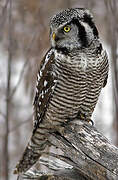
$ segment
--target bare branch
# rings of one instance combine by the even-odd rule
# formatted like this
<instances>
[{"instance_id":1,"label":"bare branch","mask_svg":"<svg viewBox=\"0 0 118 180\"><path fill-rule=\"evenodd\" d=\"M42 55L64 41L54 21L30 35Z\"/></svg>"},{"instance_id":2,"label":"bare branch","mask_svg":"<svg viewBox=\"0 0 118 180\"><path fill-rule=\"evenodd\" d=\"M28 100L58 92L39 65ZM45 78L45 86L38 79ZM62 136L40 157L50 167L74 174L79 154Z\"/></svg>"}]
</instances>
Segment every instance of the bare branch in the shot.
<instances>
[{"instance_id":1,"label":"bare branch","mask_svg":"<svg viewBox=\"0 0 118 180\"><path fill-rule=\"evenodd\" d=\"M13 133L11 132L17 131L17 129L24 125L24 124L29 123L29 122L32 117L32 115L26 120L22 121L16 125L12 128L8 130L8 133ZM0 138L4 138L5 134L0 134ZM6 116L5 115L5 117L6 117Z\"/></svg>"},{"instance_id":2,"label":"bare branch","mask_svg":"<svg viewBox=\"0 0 118 180\"><path fill-rule=\"evenodd\" d=\"M117 24L118 19L117 12L117 6L116 2L118 1L114 0L111 0L107 1L107 0L105 2L106 8L108 12L107 18L109 31L110 36L109 37L111 49L111 53L112 61L111 60L112 67L111 65L112 71L112 76L113 92L113 98L114 114L114 120L113 124L115 125L116 133L116 143L118 146L118 117L117 119L118 111L118 62L117 64L118 59L117 52L118 46L117 42L118 32L118 22Z\"/></svg>"},{"instance_id":3,"label":"bare branch","mask_svg":"<svg viewBox=\"0 0 118 180\"><path fill-rule=\"evenodd\" d=\"M15 86L10 95L10 98L12 98L17 90L23 78L24 73L29 61L29 56L28 56L27 57L27 58L20 73L19 78ZM29 54L29 52L32 46L33 46L33 42L35 41L37 33L37 30L36 30L33 35L31 41L26 49L27 50L25 50L27 55Z\"/></svg>"},{"instance_id":4,"label":"bare branch","mask_svg":"<svg viewBox=\"0 0 118 180\"><path fill-rule=\"evenodd\" d=\"M5 21L5 20L7 16L7 8L10 0L6 0L5 6L4 6L2 10L1 17L2 18L0 22L0 28L1 26L3 30L4 28L3 29ZM2 31L1 30L1 32L2 32Z\"/></svg>"},{"instance_id":5,"label":"bare branch","mask_svg":"<svg viewBox=\"0 0 118 180\"><path fill-rule=\"evenodd\" d=\"M17 89L19 86L23 78L24 72L25 72L25 68L26 68L28 63L28 59L27 59L24 64L19 76L18 83L17 81L16 85L12 91L9 98L11 99L17 90Z\"/></svg>"},{"instance_id":6,"label":"bare branch","mask_svg":"<svg viewBox=\"0 0 118 180\"><path fill-rule=\"evenodd\" d=\"M8 132L9 130L9 123L10 107L10 98L9 100L10 91L11 75L11 71L12 55L12 0L10 0L9 3L9 27L8 25L9 31L8 29L9 35L9 39L8 54L8 59L7 74L7 81L6 96L6 113L5 126L5 130L4 145L4 163L3 163L5 174L5 180L8 180L9 178L9 153L8 146L9 138L8 140L9 136Z\"/></svg>"},{"instance_id":7,"label":"bare branch","mask_svg":"<svg viewBox=\"0 0 118 180\"><path fill-rule=\"evenodd\" d=\"M2 112L0 110L0 115L4 117L5 119L6 117L6 115Z\"/></svg>"},{"instance_id":8,"label":"bare branch","mask_svg":"<svg viewBox=\"0 0 118 180\"><path fill-rule=\"evenodd\" d=\"M117 14L117 9L116 0L111 0L107 1L109 0L104 0L105 5L107 10L108 10L109 14L109 15L108 19L110 16L110 18L109 22L112 18L112 24L117 31L118 31L118 24L116 23L118 19Z\"/></svg>"},{"instance_id":9,"label":"bare branch","mask_svg":"<svg viewBox=\"0 0 118 180\"><path fill-rule=\"evenodd\" d=\"M32 116L32 115L26 120L22 121L16 125L15 124L15 128L14 126L13 128L9 130L9 134L10 133L17 130L19 128L23 125L29 122Z\"/></svg>"}]
</instances>

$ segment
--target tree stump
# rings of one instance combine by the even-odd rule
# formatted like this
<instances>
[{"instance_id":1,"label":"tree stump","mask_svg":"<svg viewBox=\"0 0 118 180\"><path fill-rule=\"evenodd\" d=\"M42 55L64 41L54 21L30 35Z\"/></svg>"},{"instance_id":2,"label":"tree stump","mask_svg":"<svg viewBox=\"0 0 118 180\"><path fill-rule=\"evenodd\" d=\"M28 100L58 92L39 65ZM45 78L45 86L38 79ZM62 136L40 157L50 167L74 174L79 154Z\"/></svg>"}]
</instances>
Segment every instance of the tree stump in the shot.
<instances>
[{"instance_id":1,"label":"tree stump","mask_svg":"<svg viewBox=\"0 0 118 180\"><path fill-rule=\"evenodd\" d=\"M47 166L50 171L51 172L44 173L46 174L40 172L31 170L27 173L23 175L23 179L27 179L50 180L106 180L118 180L118 148L112 145L95 127L88 123L84 121L80 120L75 120L65 125L65 129L63 137L60 133L56 132L49 134L49 140L52 145L53 146L59 148L64 153L62 154L54 154L53 152L47 153L44 154L48 156L53 158L53 161L49 158L45 159L40 159L40 163L45 164L43 165ZM62 163L61 166L58 161L59 159ZM66 165L64 164L63 163L66 163Z\"/></svg>"}]
</instances>

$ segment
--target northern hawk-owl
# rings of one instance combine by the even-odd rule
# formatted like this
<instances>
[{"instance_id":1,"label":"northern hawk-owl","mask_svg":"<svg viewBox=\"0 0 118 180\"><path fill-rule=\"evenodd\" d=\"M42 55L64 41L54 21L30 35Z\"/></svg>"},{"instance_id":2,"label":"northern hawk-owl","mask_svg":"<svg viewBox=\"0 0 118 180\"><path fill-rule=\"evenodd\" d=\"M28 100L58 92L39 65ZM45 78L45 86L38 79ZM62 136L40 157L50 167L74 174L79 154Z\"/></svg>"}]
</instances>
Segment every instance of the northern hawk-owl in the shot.
<instances>
[{"instance_id":1,"label":"northern hawk-owl","mask_svg":"<svg viewBox=\"0 0 118 180\"><path fill-rule=\"evenodd\" d=\"M78 117L78 113L84 115L85 119L88 120L90 119L98 99L101 89L105 86L107 82L108 72L108 59L106 51L104 50L100 41L98 31L95 25L92 14L87 9L81 8L72 8L61 11L57 14L53 16L50 22L50 37L51 47L46 54L41 64L38 74L37 78L36 93L34 100L34 123L32 135L30 140L26 148L22 158L16 166L15 173L23 173L27 171L38 159L42 154L49 142L48 140L49 132L53 130L58 131L63 123L69 119L73 120L73 119Z\"/></svg>"}]
</instances>

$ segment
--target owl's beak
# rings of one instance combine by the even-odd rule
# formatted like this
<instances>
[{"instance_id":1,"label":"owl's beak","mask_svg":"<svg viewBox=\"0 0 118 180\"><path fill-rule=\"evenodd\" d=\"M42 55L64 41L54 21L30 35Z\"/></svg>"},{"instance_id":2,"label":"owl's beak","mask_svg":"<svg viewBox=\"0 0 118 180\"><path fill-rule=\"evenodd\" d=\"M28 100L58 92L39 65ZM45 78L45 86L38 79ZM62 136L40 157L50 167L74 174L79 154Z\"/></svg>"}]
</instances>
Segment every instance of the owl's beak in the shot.
<instances>
[{"instance_id":1,"label":"owl's beak","mask_svg":"<svg viewBox=\"0 0 118 180\"><path fill-rule=\"evenodd\" d=\"M51 36L51 41L52 47L55 47L57 43L57 42L59 39L56 33L57 32L53 32Z\"/></svg>"},{"instance_id":2,"label":"owl's beak","mask_svg":"<svg viewBox=\"0 0 118 180\"><path fill-rule=\"evenodd\" d=\"M54 33L53 31L52 37L55 42L56 36L55 31Z\"/></svg>"}]
</instances>

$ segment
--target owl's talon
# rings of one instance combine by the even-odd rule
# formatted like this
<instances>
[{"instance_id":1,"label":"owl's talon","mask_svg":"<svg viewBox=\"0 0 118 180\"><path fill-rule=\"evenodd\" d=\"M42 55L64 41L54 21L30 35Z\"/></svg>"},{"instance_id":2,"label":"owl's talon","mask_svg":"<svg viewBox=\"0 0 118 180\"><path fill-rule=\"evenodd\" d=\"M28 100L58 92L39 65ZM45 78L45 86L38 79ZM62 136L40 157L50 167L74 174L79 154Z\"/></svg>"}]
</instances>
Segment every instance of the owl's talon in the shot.
<instances>
[{"instance_id":1,"label":"owl's talon","mask_svg":"<svg viewBox=\"0 0 118 180\"><path fill-rule=\"evenodd\" d=\"M80 114L80 117L82 120L86 118L84 114Z\"/></svg>"},{"instance_id":2,"label":"owl's talon","mask_svg":"<svg viewBox=\"0 0 118 180\"><path fill-rule=\"evenodd\" d=\"M89 124L90 122L92 125L93 126L94 126L94 122L90 119L87 120Z\"/></svg>"},{"instance_id":3,"label":"owl's talon","mask_svg":"<svg viewBox=\"0 0 118 180\"><path fill-rule=\"evenodd\" d=\"M58 131L63 137L65 133L65 128L63 127L62 127L58 129Z\"/></svg>"},{"instance_id":4,"label":"owl's talon","mask_svg":"<svg viewBox=\"0 0 118 180\"><path fill-rule=\"evenodd\" d=\"M82 113L79 111L77 117L78 118L80 118L82 120L86 120L86 115Z\"/></svg>"},{"instance_id":5,"label":"owl's talon","mask_svg":"<svg viewBox=\"0 0 118 180\"><path fill-rule=\"evenodd\" d=\"M90 119L85 119L86 122L91 123L92 126L94 126L94 122Z\"/></svg>"},{"instance_id":6,"label":"owl's talon","mask_svg":"<svg viewBox=\"0 0 118 180\"><path fill-rule=\"evenodd\" d=\"M94 126L94 122L90 119L87 119L85 114L84 114L79 111L77 117L78 118L80 118L82 120L88 121L87 122L92 124L92 126Z\"/></svg>"}]
</instances>

